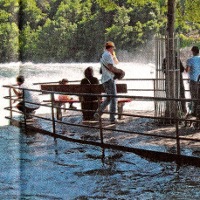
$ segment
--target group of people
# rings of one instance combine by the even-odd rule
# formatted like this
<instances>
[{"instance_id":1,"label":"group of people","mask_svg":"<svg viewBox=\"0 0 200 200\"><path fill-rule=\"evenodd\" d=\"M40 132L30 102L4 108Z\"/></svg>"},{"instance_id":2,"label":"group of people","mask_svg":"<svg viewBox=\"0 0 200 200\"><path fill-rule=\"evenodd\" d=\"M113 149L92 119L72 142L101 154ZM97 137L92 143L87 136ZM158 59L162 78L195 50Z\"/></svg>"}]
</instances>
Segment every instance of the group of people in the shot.
<instances>
[{"instance_id":1,"label":"group of people","mask_svg":"<svg viewBox=\"0 0 200 200\"><path fill-rule=\"evenodd\" d=\"M178 56L176 52L175 59L175 66L177 69L179 64L180 70L180 75L181 73L180 80L180 98L184 99L185 97L185 91L183 79L182 74L184 71L188 73L189 75L189 85L191 97L191 99L199 99L200 97L200 63L199 48L196 46L191 47L192 57L187 60L186 64L186 68L185 69L180 59L178 59ZM190 114L194 116L197 116L197 104L200 103L196 100L189 103L190 107L189 105L187 109L186 106L185 101L182 101L181 104L181 108L184 114L185 113L186 115ZM166 74L166 59L164 59L162 68L164 73ZM167 84L165 84L166 89L167 91ZM187 113L188 111L186 110L189 110L189 113Z\"/></svg>"},{"instance_id":2,"label":"group of people","mask_svg":"<svg viewBox=\"0 0 200 200\"><path fill-rule=\"evenodd\" d=\"M119 62L116 56L115 51L115 44L109 40L105 45L105 49L100 59L101 67L101 82L104 88L106 94L111 95L104 99L104 101L100 104L99 109L97 103L89 106L83 103L82 105L82 109L90 109L95 111L90 113L89 119L93 119L98 120L101 116L106 107L110 104L110 123L116 123L116 113L117 99L114 97L117 93L116 88L115 73L118 73L120 69L119 70L116 66ZM186 68L185 69L180 61L181 68L181 72L185 71L189 73L191 98L196 100L199 96L200 68L200 62L199 49L197 46L193 46L191 50L193 55L192 57L187 60ZM19 97L23 97L24 101L19 102L16 107L22 112L31 113L35 111L35 110L39 108L39 101L38 97L28 90L25 90L28 88L24 82L24 76L17 76L17 83L20 89L26 89L18 91L14 87L14 93ZM81 84L99 84L98 78L94 77L94 73L92 67L88 67L84 72L85 78L81 80ZM93 96L88 97L84 97L86 102L89 101L97 101L97 97ZM69 80L65 79L60 80L60 84L67 84ZM193 101L193 109L195 113L196 111L197 101ZM66 98L72 99L68 96L60 96L59 99ZM75 109L71 102L70 107ZM182 95L181 98L184 97L184 90ZM183 107L183 108L185 112L185 108Z\"/></svg>"},{"instance_id":3,"label":"group of people","mask_svg":"<svg viewBox=\"0 0 200 200\"><path fill-rule=\"evenodd\" d=\"M114 125L117 121L116 117L115 119L116 114L117 100L115 96L117 93L115 77L115 74L122 72L116 66L119 62L115 53L115 45L112 41L108 41L105 45L105 49L100 59L101 66L100 69L102 75L101 80L101 82L104 88L106 94L108 95L100 105L98 108L98 106L97 97L94 96L90 97L88 96L85 102L82 103L82 109L87 109L94 110L94 112L92 111L87 111L86 110L87 114L83 116L87 117L84 119L92 119L99 120L99 119L108 105L110 104L110 123ZM99 84L99 83L98 79L93 76L93 71L91 67L90 67L85 70L85 77L81 82L81 84ZM88 104L88 102L92 102L93 100L93 103Z\"/></svg>"},{"instance_id":4,"label":"group of people","mask_svg":"<svg viewBox=\"0 0 200 200\"><path fill-rule=\"evenodd\" d=\"M117 91L116 90L116 85L114 77L115 77L115 73L119 72L120 69L116 68L116 64L119 62L116 56L114 51L115 47L114 43L110 41L108 41L105 45L105 50L100 60L102 73L101 82L105 90L106 94L111 95L116 95ZM19 87L19 89L26 89L24 90L18 90L14 88L13 87L14 92L17 96L21 98L23 97L24 101L19 102L16 106L19 110L27 114L27 113L30 114L39 108L39 100L34 94L34 92L29 91L27 86L25 85L23 76L18 76L17 79L17 83ZM104 109L110 104L110 119L111 123L115 123L116 121L115 117L116 109L116 98L113 96L107 96L101 104L99 110L98 108L98 104L92 104L95 106L88 109L94 110L94 112L89 112L92 113L92 118L90 114L89 118L98 120L103 113ZM93 76L94 73L92 67L88 67L84 72L85 78L81 80L81 84L99 84L99 82L97 78ZM93 96L91 97L84 97L86 102L87 102L87 98L89 98L96 102L97 98L97 97ZM67 84L68 80L64 79L60 81L60 84ZM71 98L67 96L60 96L59 98L61 99L66 98ZM83 103L82 105L82 109L86 108L87 109L89 108ZM33 104L31 103L26 103L29 102L33 102Z\"/></svg>"}]
</instances>

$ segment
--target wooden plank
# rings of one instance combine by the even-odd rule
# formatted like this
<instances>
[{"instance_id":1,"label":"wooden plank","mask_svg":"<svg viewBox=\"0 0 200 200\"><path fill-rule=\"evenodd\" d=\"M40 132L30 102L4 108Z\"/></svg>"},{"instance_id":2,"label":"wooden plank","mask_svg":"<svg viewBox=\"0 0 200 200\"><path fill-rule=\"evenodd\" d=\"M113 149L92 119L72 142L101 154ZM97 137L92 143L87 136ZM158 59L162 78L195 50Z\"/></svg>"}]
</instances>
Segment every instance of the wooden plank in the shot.
<instances>
[{"instance_id":1,"label":"wooden plank","mask_svg":"<svg viewBox=\"0 0 200 200\"><path fill-rule=\"evenodd\" d=\"M91 93L91 86L89 85L78 85L70 84L68 85L41 85L41 89L44 90L48 91L65 92L82 93ZM96 93L100 93L101 91L101 87L98 85L93 85L93 88L95 88Z\"/></svg>"},{"instance_id":2,"label":"wooden plank","mask_svg":"<svg viewBox=\"0 0 200 200\"><path fill-rule=\"evenodd\" d=\"M127 84L116 84L117 88L117 93L127 93Z\"/></svg>"},{"instance_id":3,"label":"wooden plank","mask_svg":"<svg viewBox=\"0 0 200 200\"><path fill-rule=\"evenodd\" d=\"M77 84L59 85L52 85L43 84L45 85L41 85L41 89L44 90L48 91L63 92L83 93L86 93L99 94L105 91L104 90L102 84L83 85ZM127 84L117 84L117 93L127 93Z\"/></svg>"}]
</instances>

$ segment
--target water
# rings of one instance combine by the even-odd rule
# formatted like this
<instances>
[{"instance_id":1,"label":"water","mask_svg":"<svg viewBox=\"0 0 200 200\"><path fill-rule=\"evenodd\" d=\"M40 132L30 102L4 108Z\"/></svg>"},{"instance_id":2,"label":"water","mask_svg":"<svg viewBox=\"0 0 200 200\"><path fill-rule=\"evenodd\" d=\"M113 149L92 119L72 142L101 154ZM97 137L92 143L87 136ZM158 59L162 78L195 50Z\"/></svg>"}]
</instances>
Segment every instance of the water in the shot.
<instances>
[{"instance_id":1,"label":"water","mask_svg":"<svg viewBox=\"0 0 200 200\"><path fill-rule=\"evenodd\" d=\"M66 63L62 64L58 63L52 64L43 64L23 63L25 64L17 63L11 63L7 64L0 64L0 91L2 95L0 98L1 98L0 112L3 114L0 117L0 125L5 125L9 122L3 117L10 114L3 109L3 108L9 105L8 101L2 98L4 96L8 96L8 89L1 87L4 85L16 84L15 78L19 75L24 75L27 83L32 83L53 82L57 82L63 78L67 78L69 81L80 80L84 77L84 71L88 66L92 66L94 70L94 76L100 79L99 69L101 64L97 63L72 63L68 64ZM122 68L126 73L125 78L154 78L154 64L125 63L120 63L118 68ZM127 82L129 88L153 88L153 84L148 82L140 82L138 81L134 83L132 82ZM137 102L133 102L133 104L127 104L127 109L135 108L144 109L153 109L152 101L150 104L143 104L142 108ZM131 95L139 95L138 92L132 92ZM40 89L38 85L33 87L35 89ZM36 112L44 112L44 110L40 109ZM153 93L148 93L145 95L152 95Z\"/></svg>"},{"instance_id":2,"label":"water","mask_svg":"<svg viewBox=\"0 0 200 200\"><path fill-rule=\"evenodd\" d=\"M0 145L1 146L0 157L1 162L0 169L0 199L6 200L19 199L32 199L37 200L50 199L61 199L68 200L75 199L79 200L90 199L136 199L141 200L152 199L176 199L187 200L200 198L200 183L199 168L192 166L178 166L174 163L154 162L149 161L131 153L126 153L118 151L106 150L104 151L100 148L72 143L57 139L56 141L50 137L35 133L24 134L20 129L12 126L6 126L7 122L4 118L5 112L2 107L7 106L7 101L2 98L3 96L7 95L7 90L1 87L1 110ZM20 65L20 63L11 63L13 64L0 65L1 71L0 73L1 85L15 83L15 78L20 72L26 76L28 82L36 82L57 81L64 77L70 80L78 80L82 78L84 69L91 64L95 70L95 76L99 77L98 70L100 65L87 63L85 64L39 64L35 65L31 63ZM121 66L126 72L126 78L152 78L154 74L152 65L142 65L135 63L122 63Z\"/></svg>"},{"instance_id":3,"label":"water","mask_svg":"<svg viewBox=\"0 0 200 200\"><path fill-rule=\"evenodd\" d=\"M185 166L179 167L173 163L155 163L141 158L135 154L119 152L110 150L105 150L103 159L103 154L101 149L96 147L76 144L60 140L53 141L54 139L43 135L30 133L26 135L20 132L18 128L9 126L9 127L4 126L0 131L1 158L0 189L0 199L35 199L39 200L48 199L64 199L68 200L75 199L139 199L143 200L148 199L183 199L187 200L200 198L200 183L199 168L191 166Z\"/></svg>"}]
</instances>

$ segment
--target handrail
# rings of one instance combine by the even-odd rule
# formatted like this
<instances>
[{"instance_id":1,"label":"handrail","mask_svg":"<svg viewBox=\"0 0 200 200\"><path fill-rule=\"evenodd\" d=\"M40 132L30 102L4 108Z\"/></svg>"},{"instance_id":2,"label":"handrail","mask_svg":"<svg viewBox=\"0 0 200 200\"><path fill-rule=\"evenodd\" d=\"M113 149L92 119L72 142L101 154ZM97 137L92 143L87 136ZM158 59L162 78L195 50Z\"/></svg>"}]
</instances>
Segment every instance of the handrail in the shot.
<instances>
[{"instance_id":1,"label":"handrail","mask_svg":"<svg viewBox=\"0 0 200 200\"><path fill-rule=\"evenodd\" d=\"M104 142L104 131L113 131L120 132L126 134L130 134L141 135L147 137L154 137L161 138L172 139L176 141L177 149L176 153L181 156L181 152L180 141L189 141L200 142L200 139L188 138L189 137L179 136L179 127L178 125L179 121L185 121L196 122L200 123L200 120L183 119L178 116L174 117L160 117L144 115L139 115L132 113L123 113L122 115L130 117L136 117L152 119L158 119L156 120L162 119L175 120L176 136L159 135L151 133L147 133L120 129L104 127L102 123L102 119L100 118L99 122L99 126L94 127L82 124L78 124L60 121L61 120L56 120L54 116L54 108L57 108L56 107L53 102L54 102L54 95L56 94L69 95L73 95L81 97L82 96L97 96L99 100L99 105L100 103L100 99L103 97L107 97L126 98L130 98L136 101L176 101L174 102L185 101L189 102L192 101L198 101L198 99L185 99L171 98L142 96L128 95L117 95L95 94L80 93L66 92L58 92L46 91L34 89L22 89L24 92L24 90L28 90L34 92L44 92L51 95L51 105L34 103L30 102L25 102L46 107L51 108L51 119L35 115L33 115L34 117L52 122L53 134L56 135L56 123L63 124L61 125L66 125L82 127L86 127L99 130L101 143L103 146ZM10 92L9 91L9 96L3 97L10 100L10 102L9 107L4 108L10 111L10 117L6 117L11 120L13 119L13 112L22 113L18 111L14 109L13 109L11 101L13 100L13 97L10 90L13 86L4 85L3 87L8 88ZM82 109L73 110L78 112L83 111ZM110 114L110 112L109 112L105 112L103 113ZM65 110L69 110L66 107ZM26 118L25 120L25 125L26 123ZM117 114L119 113L115 113L113 114Z\"/></svg>"},{"instance_id":2,"label":"handrail","mask_svg":"<svg viewBox=\"0 0 200 200\"><path fill-rule=\"evenodd\" d=\"M122 80L118 80L121 82L127 81L125 82L134 81L149 81L153 82L153 86L155 81L165 81L165 78L156 78L158 79L152 78L126 78ZM165 91L164 89L147 89L143 88L145 89L139 88L140 89L134 88L129 88L126 90L130 91L147 92L153 92L158 91L156 92ZM34 85L51 84L57 84L60 82L56 81L52 82L54 81L50 82L42 82L34 83ZM82 81L80 80L69 80L69 84L72 83L79 83ZM189 79L187 78L183 78L184 83L185 81L189 81ZM185 92L189 92L190 91L189 89L185 89Z\"/></svg>"}]
</instances>

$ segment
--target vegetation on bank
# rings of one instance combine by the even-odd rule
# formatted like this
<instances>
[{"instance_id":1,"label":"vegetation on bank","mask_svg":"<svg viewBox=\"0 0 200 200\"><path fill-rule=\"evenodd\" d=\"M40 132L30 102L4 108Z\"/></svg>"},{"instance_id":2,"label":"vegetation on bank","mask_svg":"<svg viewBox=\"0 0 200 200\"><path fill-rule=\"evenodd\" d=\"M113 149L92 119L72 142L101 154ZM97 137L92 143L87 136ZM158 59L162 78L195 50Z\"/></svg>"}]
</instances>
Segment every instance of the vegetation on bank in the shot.
<instances>
[{"instance_id":1,"label":"vegetation on bank","mask_svg":"<svg viewBox=\"0 0 200 200\"><path fill-rule=\"evenodd\" d=\"M94 62L98 61L105 41L110 40L114 41L117 47L117 51L125 51L131 53L137 52L142 47L149 51L147 44L156 34L165 34L166 30L167 14L167 0L72 0L4 0L0 0L0 62L24 61L41 62ZM181 38L181 46L185 47L194 43L200 45L200 16L199 12L200 8L200 0L176 0L176 21L175 28L177 36Z\"/></svg>"}]
</instances>

